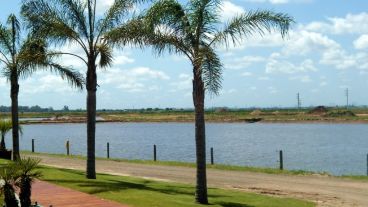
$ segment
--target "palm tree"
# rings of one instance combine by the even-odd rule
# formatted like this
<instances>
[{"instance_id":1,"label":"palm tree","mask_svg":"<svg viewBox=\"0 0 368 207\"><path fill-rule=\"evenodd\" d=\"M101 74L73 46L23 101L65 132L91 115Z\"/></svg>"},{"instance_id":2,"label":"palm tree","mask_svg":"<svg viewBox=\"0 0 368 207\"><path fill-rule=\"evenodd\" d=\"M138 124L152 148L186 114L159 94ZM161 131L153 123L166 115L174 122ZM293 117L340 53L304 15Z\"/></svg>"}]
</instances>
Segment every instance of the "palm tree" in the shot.
<instances>
[{"instance_id":1,"label":"palm tree","mask_svg":"<svg viewBox=\"0 0 368 207\"><path fill-rule=\"evenodd\" d=\"M4 151L6 150L5 137L7 133L11 130L12 130L12 122L9 120L0 120L0 130L1 138L0 147L0 151ZM19 126L19 132L22 133L22 128L23 127Z\"/></svg>"},{"instance_id":2,"label":"palm tree","mask_svg":"<svg viewBox=\"0 0 368 207\"><path fill-rule=\"evenodd\" d=\"M20 177L20 175L17 167L13 164L9 164L0 168L0 178L2 181L2 183L0 187L0 190L4 196L4 199L6 206L13 206L15 207L19 205L18 200L15 195L16 190L15 188Z\"/></svg>"},{"instance_id":3,"label":"palm tree","mask_svg":"<svg viewBox=\"0 0 368 207\"><path fill-rule=\"evenodd\" d=\"M215 48L221 45L230 46L230 43L237 44L243 39L257 33L261 35L274 30L280 31L283 37L288 33L289 27L293 20L291 17L285 14L266 11L258 11L239 14L227 23L223 25L220 20L221 4L222 0L190 0L186 6L182 6L177 0L159 0L150 8L146 11L145 15L129 22L125 25L110 32L106 37L109 41L123 45L130 42L142 46L147 45L151 45L156 52L160 55L164 52L183 54L189 59L192 65L193 79L193 99L195 110L195 129L197 176L196 187L196 202L204 204L208 203L207 194L206 161L205 120L204 114L205 100L205 94L206 90L213 95L217 95L221 87L222 70L223 66Z\"/></svg>"},{"instance_id":4,"label":"palm tree","mask_svg":"<svg viewBox=\"0 0 368 207\"><path fill-rule=\"evenodd\" d=\"M86 85L87 91L87 171L86 176L90 179L96 179L95 164L95 135L96 113L97 70L97 65L102 68L106 68L112 64L112 49L108 43L104 40L104 34L122 23L136 3L144 0L115 0L110 8L99 19L96 9L96 0L25 0L22 8L22 12L34 30L40 35L48 38L48 40L59 45L63 45L67 43L75 44L82 49L84 54L78 54L64 53L62 54L75 56L84 62L87 69Z\"/></svg>"},{"instance_id":5,"label":"palm tree","mask_svg":"<svg viewBox=\"0 0 368 207\"><path fill-rule=\"evenodd\" d=\"M10 83L11 87L10 95L11 99L12 127L13 143L13 159L17 161L20 157L19 150L19 128L18 105L19 83L19 79L28 77L35 71L41 69L48 69L59 74L62 78L66 78L71 84L81 88L83 87L83 82L82 77L79 73L55 63L53 60L55 58L56 54L47 50L47 43L42 39L29 34L24 36L26 38L21 40L21 28L20 23L14 14L13 14L8 17L6 26L0 24L0 62L2 62L4 66L3 71L4 71L4 75Z\"/></svg>"},{"instance_id":6,"label":"palm tree","mask_svg":"<svg viewBox=\"0 0 368 207\"><path fill-rule=\"evenodd\" d=\"M17 183L20 189L20 193L19 194L21 206L31 206L31 194L32 184L34 180L39 178L43 175L40 171L36 171L37 168L41 160L32 158L22 158L16 162L16 166L19 171L19 180Z\"/></svg>"}]
</instances>

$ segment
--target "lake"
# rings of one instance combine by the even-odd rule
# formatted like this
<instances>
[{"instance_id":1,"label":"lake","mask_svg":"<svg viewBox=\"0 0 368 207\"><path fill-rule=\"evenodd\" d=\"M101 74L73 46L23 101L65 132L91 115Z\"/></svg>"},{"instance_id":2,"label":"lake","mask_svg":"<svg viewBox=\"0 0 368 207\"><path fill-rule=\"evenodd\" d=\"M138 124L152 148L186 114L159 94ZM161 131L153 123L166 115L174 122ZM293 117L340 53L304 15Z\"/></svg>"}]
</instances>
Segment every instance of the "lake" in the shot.
<instances>
[{"instance_id":1,"label":"lake","mask_svg":"<svg viewBox=\"0 0 368 207\"><path fill-rule=\"evenodd\" d=\"M324 171L337 175L348 174L365 175L367 171L368 135L368 124L271 124L259 123L254 124L238 123L208 123L206 127L207 141L207 159L210 159L209 153L210 147L214 148L215 163L245 166L268 167L278 167L279 149L284 151L284 168L316 171L320 172ZM96 155L102 157L106 157L106 143L110 141L110 156L114 158L137 159L152 159L153 145L157 144L157 156L159 160L169 160L191 162L195 160L194 123L98 123L96 131ZM70 140L72 154L86 154L86 124L46 124L44 125L24 125L21 140L21 150L31 150L31 139L35 139L36 151L51 153L66 153L65 145L66 139ZM7 147L11 146L10 133L7 138Z\"/></svg>"}]
</instances>

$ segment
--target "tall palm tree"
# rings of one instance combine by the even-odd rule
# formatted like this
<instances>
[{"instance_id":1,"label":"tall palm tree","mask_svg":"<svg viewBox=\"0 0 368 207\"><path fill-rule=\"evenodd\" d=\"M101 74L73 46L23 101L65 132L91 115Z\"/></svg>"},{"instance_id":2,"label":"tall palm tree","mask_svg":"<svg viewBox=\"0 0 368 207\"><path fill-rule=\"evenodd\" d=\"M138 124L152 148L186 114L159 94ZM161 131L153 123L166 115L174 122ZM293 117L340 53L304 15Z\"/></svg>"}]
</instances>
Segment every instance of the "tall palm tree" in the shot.
<instances>
[{"instance_id":1,"label":"tall palm tree","mask_svg":"<svg viewBox=\"0 0 368 207\"><path fill-rule=\"evenodd\" d=\"M9 120L0 120L0 134L1 138L0 145L0 151L2 151L6 150L5 137L8 132L12 130L12 122ZM22 133L22 128L23 127L19 126L19 132Z\"/></svg>"},{"instance_id":2,"label":"tall palm tree","mask_svg":"<svg viewBox=\"0 0 368 207\"><path fill-rule=\"evenodd\" d=\"M40 35L46 37L52 42L62 46L66 43L71 43L77 45L83 50L83 54L79 54L63 53L66 55L71 55L83 61L87 69L86 85L87 91L87 171L86 176L90 179L96 179L95 166L95 135L96 113L97 71L97 65L102 68L110 66L112 62L112 49L108 43L104 40L104 34L122 23L128 15L135 4L144 0L115 0L110 8L100 17L96 12L96 0L24 0L22 8L22 12L34 30Z\"/></svg>"},{"instance_id":3,"label":"tall palm tree","mask_svg":"<svg viewBox=\"0 0 368 207\"><path fill-rule=\"evenodd\" d=\"M146 11L145 15L130 22L125 25L110 32L106 37L109 41L116 43L125 44L131 42L140 46L151 45L159 55L166 51L170 53L177 53L185 55L190 61L192 65L193 79L193 101L195 109L195 129L197 176L196 187L196 201L203 204L208 203L207 194L206 161L205 120L204 114L205 100L205 95L206 89L210 94L217 95L221 87L222 70L223 66L215 48L222 45L230 46L230 43L237 44L241 40L250 36L256 33L261 35L274 30L280 31L283 37L288 33L289 27L293 20L291 17L285 14L268 11L257 11L240 14L235 17L226 24L222 24L220 19L221 5L222 0L190 0L187 5L183 6L176 0L159 0L150 8Z\"/></svg>"},{"instance_id":4,"label":"tall palm tree","mask_svg":"<svg viewBox=\"0 0 368 207\"><path fill-rule=\"evenodd\" d=\"M11 99L12 127L13 143L13 159L17 161L20 157L19 150L19 128L18 105L19 83L19 79L28 77L35 71L41 69L48 69L59 74L62 78L66 78L70 83L80 88L83 88L83 81L82 77L79 73L72 70L73 69L66 68L54 62L55 53L48 51L46 42L42 39L36 37L30 34L26 34L24 39L22 39L20 23L15 15L11 14L8 18L6 25L0 24L0 62L4 64L3 71L3 75L7 78L10 83L11 87L10 95Z\"/></svg>"}]
</instances>

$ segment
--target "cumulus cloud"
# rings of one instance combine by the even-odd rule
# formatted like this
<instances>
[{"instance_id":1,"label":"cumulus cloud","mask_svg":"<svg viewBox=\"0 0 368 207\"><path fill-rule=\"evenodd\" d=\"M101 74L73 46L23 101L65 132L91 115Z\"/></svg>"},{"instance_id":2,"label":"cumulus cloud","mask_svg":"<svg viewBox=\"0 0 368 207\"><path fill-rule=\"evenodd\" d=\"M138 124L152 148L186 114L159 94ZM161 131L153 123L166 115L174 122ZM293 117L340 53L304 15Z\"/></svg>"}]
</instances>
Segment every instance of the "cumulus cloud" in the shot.
<instances>
[{"instance_id":1,"label":"cumulus cloud","mask_svg":"<svg viewBox=\"0 0 368 207\"><path fill-rule=\"evenodd\" d=\"M317 69L314 64L314 63L311 59L307 59L302 62L298 65L297 65L285 60L271 59L270 59L266 66L266 73L282 73L291 74L301 72L311 72L317 71Z\"/></svg>"},{"instance_id":2,"label":"cumulus cloud","mask_svg":"<svg viewBox=\"0 0 368 207\"><path fill-rule=\"evenodd\" d=\"M266 61L266 58L265 58L261 56L244 56L244 57L232 59L230 63L225 64L225 68L228 69L241 69L248 68L254 64Z\"/></svg>"},{"instance_id":3,"label":"cumulus cloud","mask_svg":"<svg viewBox=\"0 0 368 207\"><path fill-rule=\"evenodd\" d=\"M171 79L167 74L162 71L154 70L150 68L144 67L139 67L131 69L124 70L113 68L108 70L100 75L100 84L112 85L118 89L122 89L127 92L140 92L154 90L158 90L157 82L154 81L167 80Z\"/></svg>"},{"instance_id":4,"label":"cumulus cloud","mask_svg":"<svg viewBox=\"0 0 368 207\"><path fill-rule=\"evenodd\" d=\"M330 17L325 21L318 21L308 24L304 27L306 30L333 34L363 34L368 33L368 13L362 12L364 13L354 14L348 14L344 17Z\"/></svg>"},{"instance_id":5,"label":"cumulus cloud","mask_svg":"<svg viewBox=\"0 0 368 207\"><path fill-rule=\"evenodd\" d=\"M245 12L245 10L240 6L236 5L229 1L223 1L221 6L220 8L221 18L223 22L226 22L230 20L237 15L238 15Z\"/></svg>"},{"instance_id":6,"label":"cumulus cloud","mask_svg":"<svg viewBox=\"0 0 368 207\"><path fill-rule=\"evenodd\" d=\"M354 41L354 47L357 49L364 49L368 48L368 36L367 34L363 34L365 35L362 35L357 39Z\"/></svg>"}]
</instances>

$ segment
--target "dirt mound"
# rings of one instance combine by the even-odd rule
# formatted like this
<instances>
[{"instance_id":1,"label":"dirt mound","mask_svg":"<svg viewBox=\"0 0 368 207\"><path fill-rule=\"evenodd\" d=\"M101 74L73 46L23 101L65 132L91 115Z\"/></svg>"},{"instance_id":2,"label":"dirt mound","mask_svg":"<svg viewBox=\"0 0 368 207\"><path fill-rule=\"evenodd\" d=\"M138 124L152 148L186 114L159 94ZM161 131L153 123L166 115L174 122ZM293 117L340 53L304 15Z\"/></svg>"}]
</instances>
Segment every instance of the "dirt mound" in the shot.
<instances>
[{"instance_id":1,"label":"dirt mound","mask_svg":"<svg viewBox=\"0 0 368 207\"><path fill-rule=\"evenodd\" d=\"M259 110L255 110L251 112L250 115L257 116L261 115L263 113Z\"/></svg>"},{"instance_id":2,"label":"dirt mound","mask_svg":"<svg viewBox=\"0 0 368 207\"><path fill-rule=\"evenodd\" d=\"M328 109L324 106L318 106L307 113L317 115L323 115L327 113L328 111Z\"/></svg>"}]
</instances>

